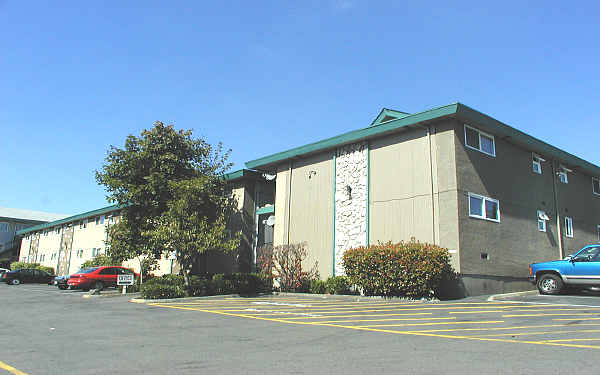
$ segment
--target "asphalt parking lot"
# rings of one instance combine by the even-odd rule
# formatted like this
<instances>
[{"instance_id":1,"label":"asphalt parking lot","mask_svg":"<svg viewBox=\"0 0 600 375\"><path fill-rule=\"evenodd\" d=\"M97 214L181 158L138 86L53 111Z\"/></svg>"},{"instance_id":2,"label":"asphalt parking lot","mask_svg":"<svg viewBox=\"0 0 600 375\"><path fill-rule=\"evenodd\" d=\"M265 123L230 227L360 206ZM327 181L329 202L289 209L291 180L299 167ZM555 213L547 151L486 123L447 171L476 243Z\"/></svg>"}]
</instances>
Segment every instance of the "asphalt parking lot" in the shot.
<instances>
[{"instance_id":1,"label":"asphalt parking lot","mask_svg":"<svg viewBox=\"0 0 600 375\"><path fill-rule=\"evenodd\" d=\"M127 297L97 298L84 299L81 292L63 291L44 285L2 286L0 292L4 319L0 323L0 373L29 374L97 374L109 372L119 374L196 374L200 373L233 374L283 373L306 374L362 374L366 372L424 374L470 374L474 373L559 374L569 372L596 374L600 343L600 295L586 295L547 297L534 294L492 301L484 297L456 301L424 302L391 301L293 295L246 298L225 296L216 298L154 303L130 303Z\"/></svg>"}]
</instances>

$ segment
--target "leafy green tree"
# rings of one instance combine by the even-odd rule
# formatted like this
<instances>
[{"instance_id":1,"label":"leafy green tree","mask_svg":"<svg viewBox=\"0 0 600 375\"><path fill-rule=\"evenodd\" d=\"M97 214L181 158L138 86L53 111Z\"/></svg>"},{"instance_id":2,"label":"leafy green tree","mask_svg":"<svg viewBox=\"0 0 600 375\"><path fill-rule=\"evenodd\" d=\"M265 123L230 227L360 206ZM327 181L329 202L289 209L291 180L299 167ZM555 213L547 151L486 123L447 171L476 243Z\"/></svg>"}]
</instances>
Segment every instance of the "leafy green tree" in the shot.
<instances>
[{"instance_id":1,"label":"leafy green tree","mask_svg":"<svg viewBox=\"0 0 600 375\"><path fill-rule=\"evenodd\" d=\"M98 254L93 259L85 261L80 267L81 269L86 268L104 266L120 266L123 262L108 255L102 254Z\"/></svg>"},{"instance_id":2,"label":"leafy green tree","mask_svg":"<svg viewBox=\"0 0 600 375\"><path fill-rule=\"evenodd\" d=\"M233 216L234 202L229 196L222 178L211 176L201 176L192 179L170 182L170 186L174 198L168 202L168 210L158 218L159 225L155 233L155 242L167 251L175 253L182 270L186 286L190 285L190 275L193 268L207 251L214 250L226 252L234 252L239 245L240 233L231 234L228 228L228 219Z\"/></svg>"},{"instance_id":3,"label":"leafy green tree","mask_svg":"<svg viewBox=\"0 0 600 375\"><path fill-rule=\"evenodd\" d=\"M105 187L110 202L124 205L121 221L109 228L108 246L110 255L126 259L140 257L157 259L167 251L175 250L180 264L187 264L188 253L193 250L189 247L184 250L173 248L179 239L171 237L165 231L164 225L173 225L181 220L180 226L190 227L186 218L176 216L177 212L173 207L179 202L196 200L193 196L184 192L200 192L199 183L203 188L210 180L211 194L204 196L203 200L214 199L216 204L188 205L209 210L222 209L221 200L226 200L224 174L231 164L227 162L230 150L224 152L222 144L213 146L201 138L193 138L191 130L175 130L172 125L165 125L157 120L151 130L143 130L139 137L131 135L126 137L124 149L111 146L101 170L96 172L96 181ZM218 218L221 212L202 212L206 219L203 233L216 236L217 229L208 230L211 225L221 228ZM206 239L206 243L217 245L212 236ZM199 189L186 189L185 186L195 186ZM201 241L196 238L197 244L203 246ZM172 236L180 232L172 231ZM196 223L201 225L201 220Z\"/></svg>"}]
</instances>

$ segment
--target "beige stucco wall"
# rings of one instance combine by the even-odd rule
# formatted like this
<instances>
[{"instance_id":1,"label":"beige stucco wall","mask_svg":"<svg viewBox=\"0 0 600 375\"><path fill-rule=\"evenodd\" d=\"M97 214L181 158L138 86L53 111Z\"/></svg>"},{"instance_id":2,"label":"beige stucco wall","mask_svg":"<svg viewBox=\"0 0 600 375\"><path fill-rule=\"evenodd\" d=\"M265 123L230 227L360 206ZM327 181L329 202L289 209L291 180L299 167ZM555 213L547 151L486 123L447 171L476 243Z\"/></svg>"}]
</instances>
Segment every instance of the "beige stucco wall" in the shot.
<instances>
[{"instance_id":1,"label":"beige stucco wall","mask_svg":"<svg viewBox=\"0 0 600 375\"><path fill-rule=\"evenodd\" d=\"M332 211L333 151L307 157L293 162L291 177L288 169L290 165L283 165L278 168L275 205L276 218L274 236L274 245L288 244L288 234L287 229L289 224L289 243L307 242L309 254L304 267L311 267L317 261L320 277L325 278L331 276L332 262ZM291 200L288 201L287 193L291 181ZM289 213L287 209L288 203L290 208Z\"/></svg>"},{"instance_id":2,"label":"beige stucco wall","mask_svg":"<svg viewBox=\"0 0 600 375\"><path fill-rule=\"evenodd\" d=\"M426 127L419 127L370 141L370 218L369 223L370 243L407 241L413 237L418 241L435 243L450 250L454 268L459 271L458 252L459 246L456 207L456 174L454 165L454 132L452 120L431 124L431 141L428 136Z\"/></svg>"}]
</instances>

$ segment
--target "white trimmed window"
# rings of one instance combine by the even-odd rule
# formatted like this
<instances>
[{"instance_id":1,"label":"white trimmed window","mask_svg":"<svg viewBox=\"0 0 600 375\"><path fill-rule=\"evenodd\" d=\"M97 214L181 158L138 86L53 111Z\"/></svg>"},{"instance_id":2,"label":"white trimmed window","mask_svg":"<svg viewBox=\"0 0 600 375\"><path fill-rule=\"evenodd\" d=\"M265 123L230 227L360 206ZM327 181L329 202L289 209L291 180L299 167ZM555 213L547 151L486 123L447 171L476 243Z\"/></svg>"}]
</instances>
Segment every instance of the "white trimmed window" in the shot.
<instances>
[{"instance_id":1,"label":"white trimmed window","mask_svg":"<svg viewBox=\"0 0 600 375\"><path fill-rule=\"evenodd\" d=\"M568 184L568 176L566 172L564 171L559 171L558 173L558 177L560 182L566 184Z\"/></svg>"},{"instance_id":2,"label":"white trimmed window","mask_svg":"<svg viewBox=\"0 0 600 375\"><path fill-rule=\"evenodd\" d=\"M537 174L542 174L542 166L541 162L546 161L538 155L534 154L532 154L532 171Z\"/></svg>"},{"instance_id":3,"label":"white trimmed window","mask_svg":"<svg viewBox=\"0 0 600 375\"><path fill-rule=\"evenodd\" d=\"M465 124L464 126L465 136L465 144L467 147L495 157L495 142L493 136L480 131Z\"/></svg>"},{"instance_id":4,"label":"white trimmed window","mask_svg":"<svg viewBox=\"0 0 600 375\"><path fill-rule=\"evenodd\" d=\"M597 195L600 195L600 178L598 178L592 177L592 181L593 193Z\"/></svg>"},{"instance_id":5,"label":"white trimmed window","mask_svg":"<svg viewBox=\"0 0 600 375\"><path fill-rule=\"evenodd\" d=\"M77 252L77 257L82 258L83 256L83 249L79 249Z\"/></svg>"},{"instance_id":6,"label":"white trimmed window","mask_svg":"<svg viewBox=\"0 0 600 375\"><path fill-rule=\"evenodd\" d=\"M547 222L549 219L549 218L545 212L545 211L538 210L537 213L538 231L542 232L546 232L546 228Z\"/></svg>"},{"instance_id":7,"label":"white trimmed window","mask_svg":"<svg viewBox=\"0 0 600 375\"><path fill-rule=\"evenodd\" d=\"M500 222L500 217L499 204L498 200L471 193L468 193L469 203L469 215L470 217L499 222Z\"/></svg>"},{"instance_id":8,"label":"white trimmed window","mask_svg":"<svg viewBox=\"0 0 600 375\"><path fill-rule=\"evenodd\" d=\"M566 237L572 238L574 237L573 228L573 221L571 217L565 217L565 233Z\"/></svg>"},{"instance_id":9,"label":"white trimmed window","mask_svg":"<svg viewBox=\"0 0 600 375\"><path fill-rule=\"evenodd\" d=\"M95 223L96 225L100 225L104 223L105 216L99 216L95 218Z\"/></svg>"},{"instance_id":10,"label":"white trimmed window","mask_svg":"<svg viewBox=\"0 0 600 375\"><path fill-rule=\"evenodd\" d=\"M597 236L599 243L600 241L600 224L598 225L597 226Z\"/></svg>"},{"instance_id":11,"label":"white trimmed window","mask_svg":"<svg viewBox=\"0 0 600 375\"><path fill-rule=\"evenodd\" d=\"M8 232L9 226L10 225L6 222L1 222L0 225L0 232Z\"/></svg>"}]
</instances>

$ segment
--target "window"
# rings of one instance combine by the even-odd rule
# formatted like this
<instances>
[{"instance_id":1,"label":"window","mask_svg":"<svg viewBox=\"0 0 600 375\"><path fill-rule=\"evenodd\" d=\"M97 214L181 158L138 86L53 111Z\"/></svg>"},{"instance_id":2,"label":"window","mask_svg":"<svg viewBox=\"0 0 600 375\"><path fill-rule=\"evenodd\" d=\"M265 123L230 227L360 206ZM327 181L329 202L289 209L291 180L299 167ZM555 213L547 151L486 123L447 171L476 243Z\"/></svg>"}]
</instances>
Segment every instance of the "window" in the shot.
<instances>
[{"instance_id":1,"label":"window","mask_svg":"<svg viewBox=\"0 0 600 375\"><path fill-rule=\"evenodd\" d=\"M0 232L8 232L9 224L5 222L1 222L3 223L0 223Z\"/></svg>"},{"instance_id":2,"label":"window","mask_svg":"<svg viewBox=\"0 0 600 375\"><path fill-rule=\"evenodd\" d=\"M598 240L600 243L600 224L598 225L597 226L597 234Z\"/></svg>"},{"instance_id":3,"label":"window","mask_svg":"<svg viewBox=\"0 0 600 375\"><path fill-rule=\"evenodd\" d=\"M546 161L539 156L540 155L533 154L532 157L532 171L537 174L542 174L542 169L541 162Z\"/></svg>"},{"instance_id":4,"label":"window","mask_svg":"<svg viewBox=\"0 0 600 375\"><path fill-rule=\"evenodd\" d=\"M103 216L100 216L99 220L99 224L104 224L105 216L101 215Z\"/></svg>"},{"instance_id":5,"label":"window","mask_svg":"<svg viewBox=\"0 0 600 375\"><path fill-rule=\"evenodd\" d=\"M545 212L540 210L537 211L538 231L542 232L546 232L546 221L550 220L549 219L549 218Z\"/></svg>"},{"instance_id":6,"label":"window","mask_svg":"<svg viewBox=\"0 0 600 375\"><path fill-rule=\"evenodd\" d=\"M568 177L566 172L564 171L559 171L558 173L559 181L564 184L568 184Z\"/></svg>"},{"instance_id":7,"label":"window","mask_svg":"<svg viewBox=\"0 0 600 375\"><path fill-rule=\"evenodd\" d=\"M573 238L573 222L572 218L568 217L565 217L565 235L570 238Z\"/></svg>"},{"instance_id":8,"label":"window","mask_svg":"<svg viewBox=\"0 0 600 375\"><path fill-rule=\"evenodd\" d=\"M58 234L56 235L60 234L61 227L60 229L60 227L56 227L55 230L55 234Z\"/></svg>"},{"instance_id":9,"label":"window","mask_svg":"<svg viewBox=\"0 0 600 375\"><path fill-rule=\"evenodd\" d=\"M77 252L77 257L82 258L83 256L83 249L79 249Z\"/></svg>"},{"instance_id":10,"label":"window","mask_svg":"<svg viewBox=\"0 0 600 375\"><path fill-rule=\"evenodd\" d=\"M600 180L599 178L595 178L593 177L592 179L593 193L597 195L600 195Z\"/></svg>"},{"instance_id":11,"label":"window","mask_svg":"<svg viewBox=\"0 0 600 375\"><path fill-rule=\"evenodd\" d=\"M83 229L87 228L87 222L89 221L85 220L81 220L79 224L79 229Z\"/></svg>"},{"instance_id":12,"label":"window","mask_svg":"<svg viewBox=\"0 0 600 375\"><path fill-rule=\"evenodd\" d=\"M497 200L478 195L472 193L468 193L469 199L469 216L471 217L483 219L498 222L500 222L499 202Z\"/></svg>"},{"instance_id":13,"label":"window","mask_svg":"<svg viewBox=\"0 0 600 375\"><path fill-rule=\"evenodd\" d=\"M491 156L495 156L495 142L493 136L482 132L478 130L467 125L465 125L465 145L470 148L480 151Z\"/></svg>"}]
</instances>

